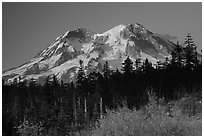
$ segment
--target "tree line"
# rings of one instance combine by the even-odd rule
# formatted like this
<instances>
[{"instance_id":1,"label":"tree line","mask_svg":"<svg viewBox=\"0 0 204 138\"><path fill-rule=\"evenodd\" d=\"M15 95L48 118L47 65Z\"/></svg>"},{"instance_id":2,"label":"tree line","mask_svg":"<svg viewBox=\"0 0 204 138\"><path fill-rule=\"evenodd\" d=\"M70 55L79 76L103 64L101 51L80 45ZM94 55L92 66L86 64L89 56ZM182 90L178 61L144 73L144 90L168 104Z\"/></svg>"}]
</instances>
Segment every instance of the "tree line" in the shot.
<instances>
[{"instance_id":1,"label":"tree line","mask_svg":"<svg viewBox=\"0 0 204 138\"><path fill-rule=\"evenodd\" d=\"M154 65L147 59L143 62L139 57L133 62L128 56L122 64L120 69L110 70L107 60L103 66L102 72L93 72L87 75L84 71L83 61L80 61L77 77L75 82L65 83L62 81L58 81L55 75L48 77L43 85L37 83L35 79L21 81L21 78L15 80L12 84L8 85L3 81L2 88L2 135L21 135L26 132L18 131L26 128L27 127L36 128L35 134L26 130L29 135L71 135L75 132L89 127L106 114L106 109L115 109L120 106L122 106L125 102L130 109L134 108L138 109L148 103L148 91L154 91L159 98L163 98L167 101L176 100L187 94L192 95L200 99L202 95L201 85L202 81L202 62L198 58L196 47L190 34L185 38L185 46L181 46L178 42L175 48L171 53L172 57L171 59L166 58L165 62L158 61L156 65Z\"/></svg>"}]
</instances>

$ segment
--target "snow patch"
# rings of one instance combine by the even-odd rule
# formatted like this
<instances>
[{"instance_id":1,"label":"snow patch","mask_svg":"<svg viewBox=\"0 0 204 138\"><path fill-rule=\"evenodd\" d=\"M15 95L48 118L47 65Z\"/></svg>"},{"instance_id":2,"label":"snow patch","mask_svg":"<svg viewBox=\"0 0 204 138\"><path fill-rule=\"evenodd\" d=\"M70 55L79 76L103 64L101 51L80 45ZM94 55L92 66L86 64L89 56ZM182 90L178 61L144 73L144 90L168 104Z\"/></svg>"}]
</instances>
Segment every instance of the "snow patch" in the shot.
<instances>
[{"instance_id":1,"label":"snow patch","mask_svg":"<svg viewBox=\"0 0 204 138\"><path fill-rule=\"evenodd\" d=\"M43 57L38 57L40 58L37 58L32 62L26 64L20 67L13 70L8 71L3 74L2 76L4 76L14 74L23 75L23 74L26 70L26 69L34 64L39 62Z\"/></svg>"},{"instance_id":2,"label":"snow patch","mask_svg":"<svg viewBox=\"0 0 204 138\"><path fill-rule=\"evenodd\" d=\"M109 37L107 41L106 40L106 44L113 45L117 42L120 37L120 32L127 26L123 25L119 25L111 29L106 32L102 33L102 35L108 35Z\"/></svg>"},{"instance_id":3,"label":"snow patch","mask_svg":"<svg viewBox=\"0 0 204 138\"><path fill-rule=\"evenodd\" d=\"M79 67L79 59L75 58L76 59L70 60L62 64L61 65L51 69L51 72L56 75L57 75L57 78L60 78L62 75L64 73L71 68L75 67Z\"/></svg>"},{"instance_id":4,"label":"snow patch","mask_svg":"<svg viewBox=\"0 0 204 138\"><path fill-rule=\"evenodd\" d=\"M50 56L56 51L52 51L48 54Z\"/></svg>"},{"instance_id":5,"label":"snow patch","mask_svg":"<svg viewBox=\"0 0 204 138\"><path fill-rule=\"evenodd\" d=\"M74 52L74 50L73 46L69 46L67 50L70 52Z\"/></svg>"},{"instance_id":6,"label":"snow patch","mask_svg":"<svg viewBox=\"0 0 204 138\"><path fill-rule=\"evenodd\" d=\"M104 52L106 53L105 56L104 58L103 56L103 60L111 60L119 58L121 58L125 55L126 51L126 47L128 42L129 41L121 38L120 38L117 44L112 46L112 49L108 51Z\"/></svg>"},{"instance_id":7,"label":"snow patch","mask_svg":"<svg viewBox=\"0 0 204 138\"><path fill-rule=\"evenodd\" d=\"M41 61L39 64L39 68L41 69L47 65L50 67L48 68L52 68L55 64L56 61L59 60L60 56L61 58L62 53L61 53L57 55L54 55L50 58L46 60Z\"/></svg>"},{"instance_id":8,"label":"snow patch","mask_svg":"<svg viewBox=\"0 0 204 138\"><path fill-rule=\"evenodd\" d=\"M59 39L58 41L56 41L52 44L49 46L47 51L50 51L48 50L59 44L60 43Z\"/></svg>"},{"instance_id":9,"label":"snow patch","mask_svg":"<svg viewBox=\"0 0 204 138\"><path fill-rule=\"evenodd\" d=\"M55 67L50 70L52 73L53 74L57 75L57 78L60 78L62 75L63 74L68 70L74 67L78 67L80 66L79 64L79 60L82 60L83 62L84 67L88 66L88 61L89 63L90 59L95 58L95 59L99 57L99 54L98 53L94 51L95 52L91 53L89 58L86 58L88 57L84 55L80 55L76 58L68 61L64 63L59 66Z\"/></svg>"},{"instance_id":10,"label":"snow patch","mask_svg":"<svg viewBox=\"0 0 204 138\"><path fill-rule=\"evenodd\" d=\"M64 42L60 42L62 43L58 44L58 46L56 50L55 51L56 54L57 50L63 46Z\"/></svg>"},{"instance_id":11,"label":"snow patch","mask_svg":"<svg viewBox=\"0 0 204 138\"><path fill-rule=\"evenodd\" d=\"M82 52L83 50L85 54L89 53L92 49L93 50L94 47L91 45L93 45L92 41L91 43L88 43L82 44Z\"/></svg>"},{"instance_id":12,"label":"snow patch","mask_svg":"<svg viewBox=\"0 0 204 138\"><path fill-rule=\"evenodd\" d=\"M62 38L66 37L69 32L68 30L62 37Z\"/></svg>"},{"instance_id":13,"label":"snow patch","mask_svg":"<svg viewBox=\"0 0 204 138\"><path fill-rule=\"evenodd\" d=\"M129 46L132 46L130 47L134 46L134 42L133 41L130 41L128 42Z\"/></svg>"},{"instance_id":14,"label":"snow patch","mask_svg":"<svg viewBox=\"0 0 204 138\"><path fill-rule=\"evenodd\" d=\"M120 33L126 26L121 24L121 25L116 26L113 28L103 33L101 33L105 35L106 34L110 34L114 35L115 33L115 35L120 34Z\"/></svg>"},{"instance_id":15,"label":"snow patch","mask_svg":"<svg viewBox=\"0 0 204 138\"><path fill-rule=\"evenodd\" d=\"M149 63L150 61L153 65L157 63L158 60L155 58L143 52L140 52L140 56L142 57L140 57L144 62L147 58L149 61Z\"/></svg>"},{"instance_id":16,"label":"snow patch","mask_svg":"<svg viewBox=\"0 0 204 138\"><path fill-rule=\"evenodd\" d=\"M162 49L164 47L161 45L159 45L159 49Z\"/></svg>"},{"instance_id":17,"label":"snow patch","mask_svg":"<svg viewBox=\"0 0 204 138\"><path fill-rule=\"evenodd\" d=\"M62 36L61 34L60 36L56 38L56 41L60 39Z\"/></svg>"},{"instance_id":18,"label":"snow patch","mask_svg":"<svg viewBox=\"0 0 204 138\"><path fill-rule=\"evenodd\" d=\"M95 50L93 53L90 53L90 58L88 59L92 58L96 59L97 57L98 59L99 55Z\"/></svg>"},{"instance_id":19,"label":"snow patch","mask_svg":"<svg viewBox=\"0 0 204 138\"><path fill-rule=\"evenodd\" d=\"M70 78L73 78L75 74L76 73L71 72L70 74Z\"/></svg>"},{"instance_id":20,"label":"snow patch","mask_svg":"<svg viewBox=\"0 0 204 138\"><path fill-rule=\"evenodd\" d=\"M96 65L97 67L99 63L97 62L93 62L91 65L96 67Z\"/></svg>"}]
</instances>

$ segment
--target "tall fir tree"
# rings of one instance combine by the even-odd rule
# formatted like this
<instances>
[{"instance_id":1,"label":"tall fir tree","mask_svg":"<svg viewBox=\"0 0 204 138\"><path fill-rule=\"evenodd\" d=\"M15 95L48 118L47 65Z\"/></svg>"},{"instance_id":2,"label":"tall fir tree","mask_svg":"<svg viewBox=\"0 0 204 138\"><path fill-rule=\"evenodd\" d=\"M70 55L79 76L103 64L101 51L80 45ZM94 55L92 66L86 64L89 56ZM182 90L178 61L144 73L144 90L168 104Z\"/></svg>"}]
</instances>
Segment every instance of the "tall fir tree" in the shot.
<instances>
[{"instance_id":1,"label":"tall fir tree","mask_svg":"<svg viewBox=\"0 0 204 138\"><path fill-rule=\"evenodd\" d=\"M134 70L133 63L129 57L129 55L126 60L122 63L122 69L121 69L123 72L124 88L125 92L126 90L127 96L127 104L129 108L132 108L133 106L133 100L131 99L135 99L133 97L134 93L133 86L134 88L133 70Z\"/></svg>"},{"instance_id":2,"label":"tall fir tree","mask_svg":"<svg viewBox=\"0 0 204 138\"><path fill-rule=\"evenodd\" d=\"M172 60L171 61L173 66L178 67L176 68L181 68L183 65L184 56L183 49L179 43L178 40L175 48L174 51L173 49L171 56L172 54Z\"/></svg>"},{"instance_id":3,"label":"tall fir tree","mask_svg":"<svg viewBox=\"0 0 204 138\"><path fill-rule=\"evenodd\" d=\"M147 57L143 63L142 68L141 66L143 73L148 73L153 69L151 61L150 63L149 60L148 61Z\"/></svg>"},{"instance_id":4,"label":"tall fir tree","mask_svg":"<svg viewBox=\"0 0 204 138\"><path fill-rule=\"evenodd\" d=\"M80 66L78 72L76 81L76 85L78 93L78 97L79 96L77 100L78 101L77 105L78 103L77 109L79 112L77 113L79 113L81 117L80 119L82 122L85 121L87 113L87 106L86 106L87 104L86 103L89 91L88 93L89 88L88 90L89 86L88 88L88 82L84 69L83 62L81 59L79 62ZM80 112L83 114L82 116L80 113Z\"/></svg>"},{"instance_id":5,"label":"tall fir tree","mask_svg":"<svg viewBox=\"0 0 204 138\"><path fill-rule=\"evenodd\" d=\"M185 62L186 68L191 69L193 69L196 65L197 59L197 55L196 48L197 48L191 35L192 34L188 34L185 39L185 43L184 41L185 47L184 52L185 52L184 54L185 58Z\"/></svg>"},{"instance_id":6,"label":"tall fir tree","mask_svg":"<svg viewBox=\"0 0 204 138\"><path fill-rule=\"evenodd\" d=\"M59 91L60 89L59 88L60 84L59 84L56 76L54 75L53 74L52 83L53 95L54 105L57 106L57 103L58 99L57 98L60 92Z\"/></svg>"},{"instance_id":7,"label":"tall fir tree","mask_svg":"<svg viewBox=\"0 0 204 138\"><path fill-rule=\"evenodd\" d=\"M86 76L84 70L83 62L81 59L79 62L80 66L78 72L76 81L76 85L78 89L83 89L85 86L84 87L85 83L84 85L86 78Z\"/></svg>"},{"instance_id":8,"label":"tall fir tree","mask_svg":"<svg viewBox=\"0 0 204 138\"><path fill-rule=\"evenodd\" d=\"M108 104L109 106L111 102L111 97L110 93L109 89L110 91L110 85L111 81L110 83L111 70L110 70L108 62L106 61L103 67L103 78L102 85L103 83L101 96L103 99L103 103L106 103L102 105ZM105 106L102 108L105 109Z\"/></svg>"},{"instance_id":9,"label":"tall fir tree","mask_svg":"<svg viewBox=\"0 0 204 138\"><path fill-rule=\"evenodd\" d=\"M110 76L111 71L110 71L108 62L106 61L103 67L103 71L102 69L104 78L108 79Z\"/></svg>"},{"instance_id":10,"label":"tall fir tree","mask_svg":"<svg viewBox=\"0 0 204 138\"><path fill-rule=\"evenodd\" d=\"M164 62L162 63L163 67L163 69L167 69L169 67L170 61L168 57L166 57Z\"/></svg>"},{"instance_id":11,"label":"tall fir tree","mask_svg":"<svg viewBox=\"0 0 204 138\"><path fill-rule=\"evenodd\" d=\"M135 62L135 65L136 71L139 71L141 67L142 63L141 65L142 61L141 63L141 58L137 58Z\"/></svg>"},{"instance_id":12,"label":"tall fir tree","mask_svg":"<svg viewBox=\"0 0 204 138\"><path fill-rule=\"evenodd\" d=\"M134 66L133 68L133 63L129 57L129 55L124 62L122 64L122 68L121 69L124 73L125 74L131 74L133 72Z\"/></svg>"}]
</instances>

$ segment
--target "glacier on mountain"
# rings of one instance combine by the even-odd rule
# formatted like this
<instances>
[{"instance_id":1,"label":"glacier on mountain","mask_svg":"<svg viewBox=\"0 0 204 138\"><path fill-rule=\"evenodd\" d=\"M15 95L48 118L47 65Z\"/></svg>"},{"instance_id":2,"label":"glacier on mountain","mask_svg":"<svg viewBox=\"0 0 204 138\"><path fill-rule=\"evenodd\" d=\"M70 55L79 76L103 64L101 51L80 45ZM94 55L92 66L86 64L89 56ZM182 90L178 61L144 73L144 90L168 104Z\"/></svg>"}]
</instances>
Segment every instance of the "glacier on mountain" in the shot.
<instances>
[{"instance_id":1,"label":"glacier on mountain","mask_svg":"<svg viewBox=\"0 0 204 138\"><path fill-rule=\"evenodd\" d=\"M128 56L132 59L141 58L142 62L147 58L153 65L159 61L164 61L166 57L170 57L170 52L174 49L175 44L170 41L159 36L145 29L141 24L135 23L136 24L123 25L119 25L101 34L97 33L93 33L87 29L81 28L72 31L68 31L61 35L52 43L45 49L39 53L31 60L23 65L10 70L4 72L2 76L5 81L9 83L20 77L22 79L28 79L34 78L40 82L48 76L56 75L58 80L62 80L66 82L72 81L77 73L79 66L79 60L82 60L84 65L86 73L93 71L101 71L102 66L107 60L112 70L113 69L120 68L122 63Z\"/></svg>"}]
</instances>

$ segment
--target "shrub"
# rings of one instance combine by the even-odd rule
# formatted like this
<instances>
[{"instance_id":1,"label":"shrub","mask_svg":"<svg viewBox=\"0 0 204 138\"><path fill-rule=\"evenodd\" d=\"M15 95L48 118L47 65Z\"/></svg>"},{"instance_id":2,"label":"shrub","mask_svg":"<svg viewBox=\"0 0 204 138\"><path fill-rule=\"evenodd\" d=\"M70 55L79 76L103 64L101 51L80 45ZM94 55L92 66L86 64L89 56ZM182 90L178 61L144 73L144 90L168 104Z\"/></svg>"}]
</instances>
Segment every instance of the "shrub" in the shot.
<instances>
[{"instance_id":1,"label":"shrub","mask_svg":"<svg viewBox=\"0 0 204 138\"><path fill-rule=\"evenodd\" d=\"M44 134L42 133L44 129L42 126L42 123L40 123L34 124L28 121L24 121L22 124L17 127L17 133L21 136L39 136Z\"/></svg>"},{"instance_id":2,"label":"shrub","mask_svg":"<svg viewBox=\"0 0 204 138\"><path fill-rule=\"evenodd\" d=\"M179 109L183 114L189 116L189 117L193 116L197 116L201 117L202 111L202 105L201 101L198 100L194 97L190 96L186 96L182 98L179 101L175 102L175 107Z\"/></svg>"},{"instance_id":3,"label":"shrub","mask_svg":"<svg viewBox=\"0 0 204 138\"><path fill-rule=\"evenodd\" d=\"M100 119L98 123L90 130L82 131L77 135L89 135L112 136L126 136L130 135L135 136L143 136L147 135L152 136L165 136L196 135L202 135L202 119L195 116L190 116L186 115L184 111L185 107L182 103L183 103L183 98L179 101L173 103L171 109L171 113L169 113L169 104L160 103L161 99L157 99L157 97L152 94L149 94L149 102L147 106L143 107L139 110L134 109L132 110L128 109L127 106L122 107L115 111L108 110L107 114L104 118Z\"/></svg>"}]
</instances>

